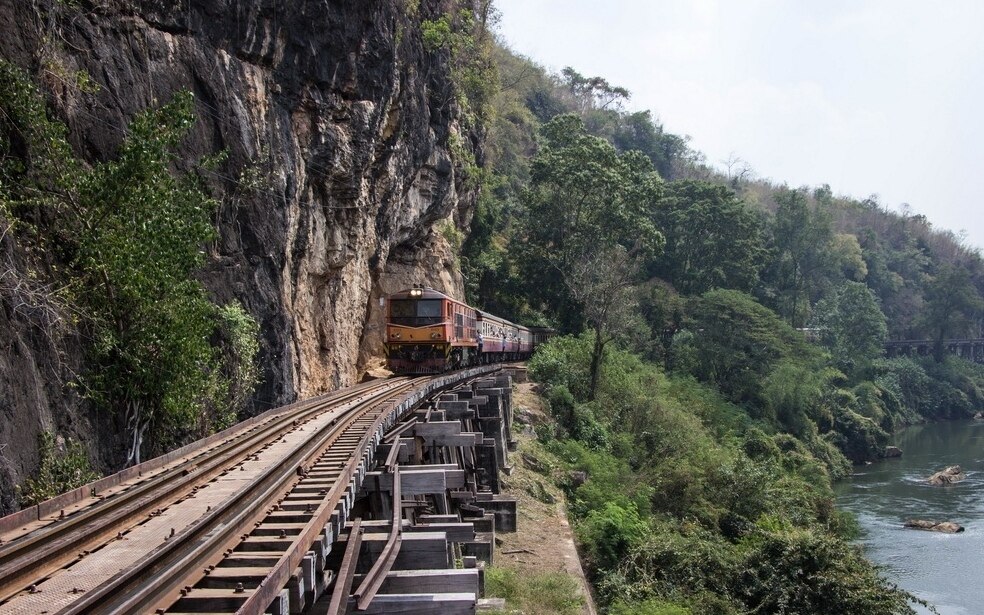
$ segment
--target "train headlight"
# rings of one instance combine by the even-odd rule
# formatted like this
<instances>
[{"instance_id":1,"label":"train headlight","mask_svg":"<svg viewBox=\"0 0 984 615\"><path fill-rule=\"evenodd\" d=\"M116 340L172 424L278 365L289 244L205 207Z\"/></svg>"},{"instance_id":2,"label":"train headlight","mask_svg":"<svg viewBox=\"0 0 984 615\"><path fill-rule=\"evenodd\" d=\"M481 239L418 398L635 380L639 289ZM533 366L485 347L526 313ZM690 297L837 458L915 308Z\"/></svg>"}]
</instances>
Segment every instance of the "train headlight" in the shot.
<instances>
[{"instance_id":1,"label":"train headlight","mask_svg":"<svg viewBox=\"0 0 984 615\"><path fill-rule=\"evenodd\" d=\"M399 332L392 332L391 335L391 337L395 339L399 339L401 337L401 333Z\"/></svg>"},{"instance_id":2,"label":"train headlight","mask_svg":"<svg viewBox=\"0 0 984 615\"><path fill-rule=\"evenodd\" d=\"M437 332L434 332L429 336L433 339L439 339L441 338L441 334Z\"/></svg>"},{"instance_id":3,"label":"train headlight","mask_svg":"<svg viewBox=\"0 0 984 615\"><path fill-rule=\"evenodd\" d=\"M422 290L418 288L414 288L409 291L409 295L412 297L420 297L422 294Z\"/></svg>"}]
</instances>

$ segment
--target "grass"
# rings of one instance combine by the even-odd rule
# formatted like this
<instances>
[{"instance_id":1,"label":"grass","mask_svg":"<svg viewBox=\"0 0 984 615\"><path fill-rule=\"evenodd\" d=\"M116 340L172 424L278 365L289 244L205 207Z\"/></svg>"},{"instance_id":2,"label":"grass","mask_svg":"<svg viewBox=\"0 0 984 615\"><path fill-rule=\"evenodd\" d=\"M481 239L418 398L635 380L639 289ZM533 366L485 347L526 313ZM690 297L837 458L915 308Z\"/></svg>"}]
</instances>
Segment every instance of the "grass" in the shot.
<instances>
[{"instance_id":1,"label":"grass","mask_svg":"<svg viewBox=\"0 0 984 615\"><path fill-rule=\"evenodd\" d=\"M486 596L492 597L506 598L506 611L500 613L520 612L541 615L580 615L584 599L579 595L576 581L567 574L556 572L537 573L502 567L491 567L486 570Z\"/></svg>"}]
</instances>

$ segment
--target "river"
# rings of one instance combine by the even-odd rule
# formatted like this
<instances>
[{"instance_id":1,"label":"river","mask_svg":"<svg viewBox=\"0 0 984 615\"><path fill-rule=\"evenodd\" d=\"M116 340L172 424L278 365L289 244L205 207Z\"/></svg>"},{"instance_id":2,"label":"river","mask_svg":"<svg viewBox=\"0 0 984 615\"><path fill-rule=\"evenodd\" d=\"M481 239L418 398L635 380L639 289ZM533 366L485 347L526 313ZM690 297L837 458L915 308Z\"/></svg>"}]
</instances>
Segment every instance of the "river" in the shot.
<instances>
[{"instance_id":1,"label":"river","mask_svg":"<svg viewBox=\"0 0 984 615\"><path fill-rule=\"evenodd\" d=\"M854 512L863 531L861 540L870 559L883 567L886 577L908 591L936 606L940 615L976 615L984 613L984 421L956 421L910 427L894 437L904 456L859 468L851 479L835 485L839 507ZM952 535L901 528L907 518L954 521L964 526L966 532ZM949 465L960 465L968 475L965 480L949 487L933 487L925 483L925 478ZM917 608L918 613L929 613L929 609Z\"/></svg>"}]
</instances>

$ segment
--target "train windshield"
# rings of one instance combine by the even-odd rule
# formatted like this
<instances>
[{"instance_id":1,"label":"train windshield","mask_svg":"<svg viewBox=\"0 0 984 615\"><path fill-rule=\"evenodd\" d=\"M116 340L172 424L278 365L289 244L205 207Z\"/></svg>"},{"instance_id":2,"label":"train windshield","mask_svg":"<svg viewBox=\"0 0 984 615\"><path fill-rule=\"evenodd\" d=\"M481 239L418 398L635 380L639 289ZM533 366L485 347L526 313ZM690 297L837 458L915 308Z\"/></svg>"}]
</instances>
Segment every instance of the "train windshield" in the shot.
<instances>
[{"instance_id":1,"label":"train windshield","mask_svg":"<svg viewBox=\"0 0 984 615\"><path fill-rule=\"evenodd\" d=\"M406 326L419 326L437 324L443 321L442 308L442 299L393 299L390 307L391 315L391 323Z\"/></svg>"}]
</instances>

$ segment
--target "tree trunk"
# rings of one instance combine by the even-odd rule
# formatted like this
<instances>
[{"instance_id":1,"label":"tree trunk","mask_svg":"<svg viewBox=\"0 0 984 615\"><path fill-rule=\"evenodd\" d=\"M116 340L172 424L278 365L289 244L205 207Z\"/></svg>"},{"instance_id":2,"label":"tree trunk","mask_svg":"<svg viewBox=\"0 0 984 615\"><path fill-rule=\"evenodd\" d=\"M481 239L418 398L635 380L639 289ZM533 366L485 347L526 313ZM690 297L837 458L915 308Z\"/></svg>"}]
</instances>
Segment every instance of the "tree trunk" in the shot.
<instances>
[{"instance_id":1,"label":"tree trunk","mask_svg":"<svg viewBox=\"0 0 984 615\"><path fill-rule=\"evenodd\" d=\"M590 369L590 386L588 394L588 400L593 401L596 395L596 391L598 384L601 365L605 343L603 333L601 327L595 326L595 338Z\"/></svg>"},{"instance_id":2,"label":"tree trunk","mask_svg":"<svg viewBox=\"0 0 984 615\"><path fill-rule=\"evenodd\" d=\"M933 346L933 356L936 363L942 363L944 358L944 342L945 332L941 330L936 339Z\"/></svg>"},{"instance_id":3,"label":"tree trunk","mask_svg":"<svg viewBox=\"0 0 984 615\"><path fill-rule=\"evenodd\" d=\"M128 439L130 442L126 463L126 467L137 465L141 463L141 451L144 435L149 423L149 422L142 417L141 408L141 403L137 401L132 400L128 402L127 417L127 425Z\"/></svg>"}]
</instances>

